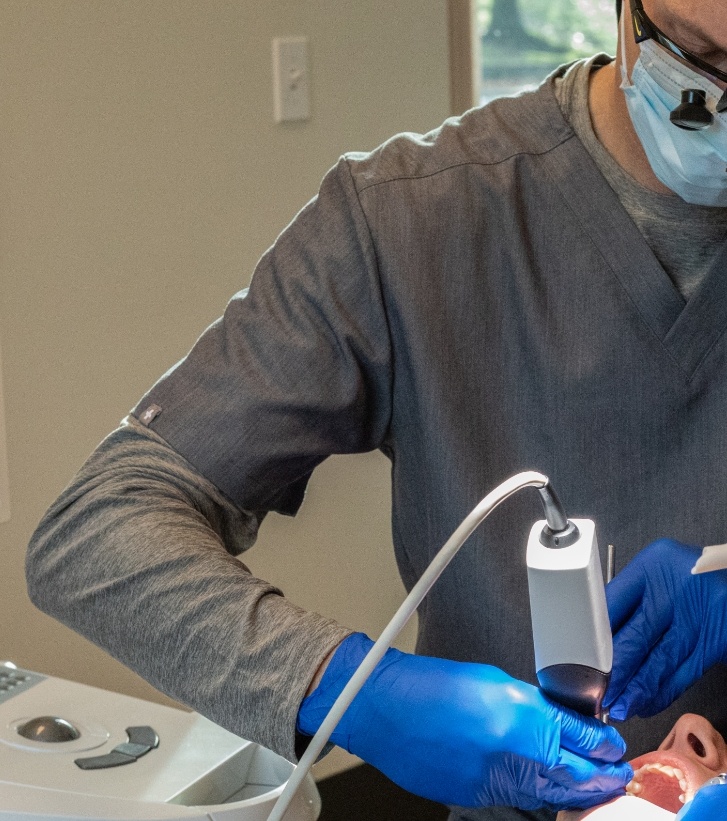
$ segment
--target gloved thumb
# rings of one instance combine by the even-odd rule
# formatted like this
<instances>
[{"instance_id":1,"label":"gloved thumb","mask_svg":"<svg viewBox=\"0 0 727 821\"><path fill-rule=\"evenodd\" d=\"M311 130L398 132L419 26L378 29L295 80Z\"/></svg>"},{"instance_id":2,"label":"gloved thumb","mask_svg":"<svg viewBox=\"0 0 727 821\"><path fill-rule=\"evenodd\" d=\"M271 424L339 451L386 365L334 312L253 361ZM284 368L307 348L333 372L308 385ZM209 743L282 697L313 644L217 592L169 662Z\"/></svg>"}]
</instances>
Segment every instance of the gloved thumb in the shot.
<instances>
[{"instance_id":1,"label":"gloved thumb","mask_svg":"<svg viewBox=\"0 0 727 821\"><path fill-rule=\"evenodd\" d=\"M579 756L605 762L613 763L621 760L626 752L626 744L614 727L606 725L594 718L586 718L573 711L566 708L561 708L561 730L560 743L561 747Z\"/></svg>"},{"instance_id":2,"label":"gloved thumb","mask_svg":"<svg viewBox=\"0 0 727 821\"><path fill-rule=\"evenodd\" d=\"M592 760L578 756L566 750L560 750L557 764L548 771L548 777L554 783L573 790L578 790L581 794L579 806L584 808L602 803L612 796L623 793L623 789L633 776L633 771L630 765L625 762L609 764L598 764Z\"/></svg>"}]
</instances>

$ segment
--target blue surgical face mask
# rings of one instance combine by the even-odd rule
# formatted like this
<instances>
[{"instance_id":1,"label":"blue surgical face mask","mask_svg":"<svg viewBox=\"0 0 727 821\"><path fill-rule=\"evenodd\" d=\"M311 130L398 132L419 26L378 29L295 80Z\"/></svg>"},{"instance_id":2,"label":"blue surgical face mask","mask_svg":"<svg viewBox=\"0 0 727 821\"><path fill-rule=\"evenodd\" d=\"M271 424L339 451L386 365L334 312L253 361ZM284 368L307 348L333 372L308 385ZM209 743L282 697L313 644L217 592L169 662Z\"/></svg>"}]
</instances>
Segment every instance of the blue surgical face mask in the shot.
<instances>
[{"instance_id":1,"label":"blue surgical face mask","mask_svg":"<svg viewBox=\"0 0 727 821\"><path fill-rule=\"evenodd\" d=\"M720 114L715 111L723 92L716 84L686 66L650 39L639 43L640 53L629 80L626 68L623 21L627 14L622 13L621 62L622 85L631 120L654 173L661 182L688 203L710 206L727 207L727 112ZM711 126L701 131L688 131L675 126L670 120L670 113L680 102L683 89L702 89L706 94L706 107L714 116Z\"/></svg>"}]
</instances>

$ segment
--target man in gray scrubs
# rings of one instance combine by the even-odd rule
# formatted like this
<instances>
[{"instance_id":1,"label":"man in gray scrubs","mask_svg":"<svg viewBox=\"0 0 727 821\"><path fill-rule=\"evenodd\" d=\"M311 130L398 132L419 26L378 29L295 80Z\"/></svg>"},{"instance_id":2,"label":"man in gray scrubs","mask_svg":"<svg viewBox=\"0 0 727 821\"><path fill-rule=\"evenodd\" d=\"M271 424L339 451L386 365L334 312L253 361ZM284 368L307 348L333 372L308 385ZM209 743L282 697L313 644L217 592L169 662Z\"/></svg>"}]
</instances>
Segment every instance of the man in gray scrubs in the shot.
<instances>
[{"instance_id":1,"label":"man in gray scrubs","mask_svg":"<svg viewBox=\"0 0 727 821\"><path fill-rule=\"evenodd\" d=\"M294 760L368 647L369 639L314 613L303 612L234 558L249 547L266 512L296 513L312 469L330 454L381 450L392 462L393 541L405 586L412 587L436 551L483 494L510 475L531 468L549 474L572 515L593 516L603 537L629 559L664 533L697 546L726 540L727 508L720 490L727 486L727 309L723 279L727 265L727 125L716 109L727 75L727 9L717 0L646 0L624 6L620 53L614 62L602 55L561 69L534 92L473 110L424 136L400 135L370 154L347 154L326 176L319 191L259 262L248 291L238 293L185 359L159 381L93 455L43 519L29 546L28 579L32 601L112 653L159 688L230 729ZM522 546L533 517L533 500L517 497L489 518L435 586L420 611L417 655L389 652L333 738L405 787L455 807L450 819L551 819L553 806L590 806L622 790L631 775L616 731L557 708L532 687L533 661ZM657 717L621 724L631 757L654 747L678 714L701 713L723 732L727 729L726 674L716 665ZM700 90L682 119L711 118L704 131L684 131L668 119L683 89ZM658 28L637 44L647 18Z\"/></svg>"}]
</instances>

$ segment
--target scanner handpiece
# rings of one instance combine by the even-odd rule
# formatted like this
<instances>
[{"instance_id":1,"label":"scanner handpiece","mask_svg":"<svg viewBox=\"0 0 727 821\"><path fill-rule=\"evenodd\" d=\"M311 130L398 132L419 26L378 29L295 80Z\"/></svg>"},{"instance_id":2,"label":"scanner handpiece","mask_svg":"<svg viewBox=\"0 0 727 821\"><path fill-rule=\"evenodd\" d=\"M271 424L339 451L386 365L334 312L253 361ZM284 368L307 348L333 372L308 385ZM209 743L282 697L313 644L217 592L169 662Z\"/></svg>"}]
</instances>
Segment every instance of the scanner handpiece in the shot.
<instances>
[{"instance_id":1,"label":"scanner handpiece","mask_svg":"<svg viewBox=\"0 0 727 821\"><path fill-rule=\"evenodd\" d=\"M552 699L585 715L600 717L603 699L609 682L612 665L612 638L594 523L589 520L572 520L578 535L565 546L556 545L545 521L536 522L531 531L527 549L527 569L537 678L544 693Z\"/></svg>"}]
</instances>

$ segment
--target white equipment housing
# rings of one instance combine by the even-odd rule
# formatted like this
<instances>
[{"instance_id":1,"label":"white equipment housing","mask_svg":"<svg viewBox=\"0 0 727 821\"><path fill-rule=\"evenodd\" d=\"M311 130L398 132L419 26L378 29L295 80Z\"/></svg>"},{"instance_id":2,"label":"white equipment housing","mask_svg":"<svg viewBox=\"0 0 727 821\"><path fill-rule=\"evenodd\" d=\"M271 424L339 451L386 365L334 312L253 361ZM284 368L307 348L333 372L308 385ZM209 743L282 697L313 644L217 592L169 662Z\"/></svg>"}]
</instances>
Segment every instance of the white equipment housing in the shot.
<instances>
[{"instance_id":1,"label":"white equipment housing","mask_svg":"<svg viewBox=\"0 0 727 821\"><path fill-rule=\"evenodd\" d=\"M197 714L17 668L9 663L0 664L0 821L143 821L162 818L168 821L265 821L295 766L267 749L236 736ZM55 716L73 726L79 737L61 741L45 741L19 734L30 719ZM320 812L320 798L312 778L308 775L285 816L286 821L316 821ZM150 728L158 738L158 745L144 752L144 744L135 745L127 727L147 735ZM105 766L106 756L119 748L116 759L126 751L130 761L119 766ZM75 761L104 756L99 769L82 769Z\"/></svg>"},{"instance_id":2,"label":"white equipment housing","mask_svg":"<svg viewBox=\"0 0 727 821\"><path fill-rule=\"evenodd\" d=\"M578 529L578 539L566 547L552 547L542 544L541 535L547 523L543 521L536 522L531 531L527 548L527 568L536 670L541 687L552 698L585 714L596 715L600 713L602 699L608 685L612 666L612 639L594 522L586 519L575 519L571 521Z\"/></svg>"}]
</instances>

